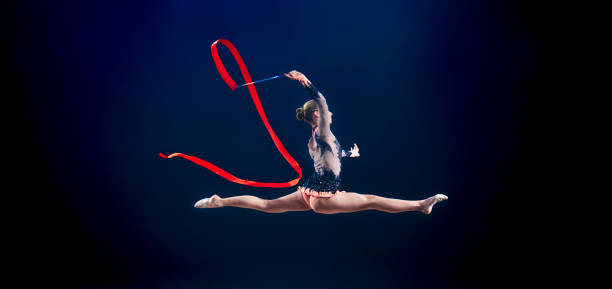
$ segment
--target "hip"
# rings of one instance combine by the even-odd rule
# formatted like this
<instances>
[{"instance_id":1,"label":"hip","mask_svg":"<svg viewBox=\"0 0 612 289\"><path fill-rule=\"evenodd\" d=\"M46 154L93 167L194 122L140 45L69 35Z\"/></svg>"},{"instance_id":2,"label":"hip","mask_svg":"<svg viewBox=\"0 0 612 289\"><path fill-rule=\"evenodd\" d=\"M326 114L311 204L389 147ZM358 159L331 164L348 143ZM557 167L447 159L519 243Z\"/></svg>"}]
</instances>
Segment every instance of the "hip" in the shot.
<instances>
[{"instance_id":1,"label":"hip","mask_svg":"<svg viewBox=\"0 0 612 289\"><path fill-rule=\"evenodd\" d=\"M329 191L321 191L321 192L308 188L300 186L298 186L298 191L300 191L305 202L308 206L312 208L312 201L317 199L320 198L331 198L339 194L346 193L346 191L344 191L336 190L335 192Z\"/></svg>"}]
</instances>

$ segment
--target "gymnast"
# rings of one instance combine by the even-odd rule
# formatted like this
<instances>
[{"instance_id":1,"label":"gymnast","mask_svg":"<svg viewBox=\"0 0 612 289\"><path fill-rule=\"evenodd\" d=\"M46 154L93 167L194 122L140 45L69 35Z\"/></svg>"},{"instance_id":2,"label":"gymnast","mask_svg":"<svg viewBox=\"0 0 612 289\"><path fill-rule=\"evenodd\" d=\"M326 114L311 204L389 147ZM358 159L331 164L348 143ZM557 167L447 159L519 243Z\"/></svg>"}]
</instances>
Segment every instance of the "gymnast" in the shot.
<instances>
[{"instance_id":1,"label":"gymnast","mask_svg":"<svg viewBox=\"0 0 612 289\"><path fill-rule=\"evenodd\" d=\"M223 198L215 194L210 197L197 201L194 206L200 208L238 207L258 210L269 213L281 213L291 211L305 211L312 210L317 213L328 214L347 213L366 210L376 210L384 212L393 213L412 211L419 211L425 214L430 214L434 205L439 202L447 199L446 195L440 194L421 200L416 201L388 198L370 194L361 194L353 192L340 191L341 176L341 158L346 157L359 157L359 150L356 144L347 152L341 148L340 144L330 129L333 113L329 111L326 99L308 79L305 75L294 70L283 75L290 79L297 81L308 90L312 98L301 107L296 109L296 118L305 122L312 127L312 135L308 143L309 153L314 162L314 173L299 186L295 192L276 199L268 200L249 195L245 195Z\"/></svg>"}]
</instances>

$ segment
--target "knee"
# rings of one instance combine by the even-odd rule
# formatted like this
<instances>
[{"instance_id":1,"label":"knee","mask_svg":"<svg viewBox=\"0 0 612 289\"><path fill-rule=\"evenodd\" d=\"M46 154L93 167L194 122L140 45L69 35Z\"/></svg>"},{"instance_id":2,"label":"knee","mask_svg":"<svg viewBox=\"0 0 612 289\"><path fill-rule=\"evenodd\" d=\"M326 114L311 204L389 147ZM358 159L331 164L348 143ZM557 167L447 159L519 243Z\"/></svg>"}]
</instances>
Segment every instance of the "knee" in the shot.
<instances>
[{"instance_id":1,"label":"knee","mask_svg":"<svg viewBox=\"0 0 612 289\"><path fill-rule=\"evenodd\" d=\"M272 207L271 200L263 199L262 198L260 205L260 210L267 212L269 212L270 211Z\"/></svg>"},{"instance_id":2,"label":"knee","mask_svg":"<svg viewBox=\"0 0 612 289\"><path fill-rule=\"evenodd\" d=\"M366 210L370 209L374 209L376 205L376 200L378 197L378 196L370 194L365 194L360 196L363 198L362 203L362 209Z\"/></svg>"}]
</instances>

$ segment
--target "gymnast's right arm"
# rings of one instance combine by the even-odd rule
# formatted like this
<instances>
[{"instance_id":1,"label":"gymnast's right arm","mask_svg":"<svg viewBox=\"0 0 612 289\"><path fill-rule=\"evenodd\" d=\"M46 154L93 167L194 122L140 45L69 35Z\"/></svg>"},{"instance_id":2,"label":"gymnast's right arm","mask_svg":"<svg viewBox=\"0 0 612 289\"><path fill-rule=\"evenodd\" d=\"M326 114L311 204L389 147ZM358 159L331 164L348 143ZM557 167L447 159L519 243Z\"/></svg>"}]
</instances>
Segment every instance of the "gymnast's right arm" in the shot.
<instances>
[{"instance_id":1,"label":"gymnast's right arm","mask_svg":"<svg viewBox=\"0 0 612 289\"><path fill-rule=\"evenodd\" d=\"M325 98L311 82L301 73L294 70L284 75L288 77L288 78L299 81L309 92L311 96L317 105L319 113L319 117L318 130L320 138L327 141L331 135L330 126L330 115L327 103Z\"/></svg>"}]
</instances>

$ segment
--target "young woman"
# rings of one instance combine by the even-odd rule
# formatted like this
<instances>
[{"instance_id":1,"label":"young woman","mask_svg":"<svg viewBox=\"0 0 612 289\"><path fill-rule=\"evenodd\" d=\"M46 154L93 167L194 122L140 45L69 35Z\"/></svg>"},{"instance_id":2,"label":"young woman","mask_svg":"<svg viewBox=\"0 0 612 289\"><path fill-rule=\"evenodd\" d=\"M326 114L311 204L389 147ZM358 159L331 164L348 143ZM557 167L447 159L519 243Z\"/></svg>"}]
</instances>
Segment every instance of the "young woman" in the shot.
<instances>
[{"instance_id":1,"label":"young woman","mask_svg":"<svg viewBox=\"0 0 612 289\"><path fill-rule=\"evenodd\" d=\"M325 98L309 80L300 72L294 70L284 75L290 79L296 80L310 92L312 99L296 110L296 119L304 121L312 127L312 135L308 143L309 153L314 162L315 172L298 187L297 191L276 199L268 200L248 195L223 198L216 195L201 200L194 204L196 208L238 207L252 209L270 213L279 213L291 211L303 211L312 210L318 213L328 214L347 213L365 210L377 210L390 213L396 213L410 211L420 211L428 215L436 203L448 199L445 195L439 194L423 200L413 201L381 197L377 195L340 191L341 158L346 156L353 157L359 157L358 148L356 144L348 153L342 149L338 141L330 129L333 113L329 111Z\"/></svg>"}]
</instances>

